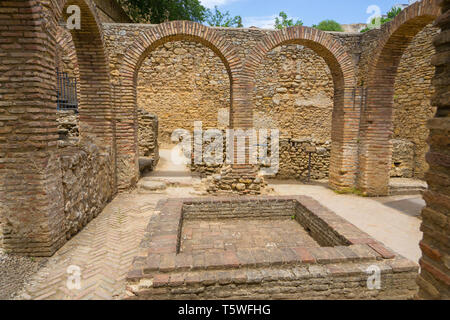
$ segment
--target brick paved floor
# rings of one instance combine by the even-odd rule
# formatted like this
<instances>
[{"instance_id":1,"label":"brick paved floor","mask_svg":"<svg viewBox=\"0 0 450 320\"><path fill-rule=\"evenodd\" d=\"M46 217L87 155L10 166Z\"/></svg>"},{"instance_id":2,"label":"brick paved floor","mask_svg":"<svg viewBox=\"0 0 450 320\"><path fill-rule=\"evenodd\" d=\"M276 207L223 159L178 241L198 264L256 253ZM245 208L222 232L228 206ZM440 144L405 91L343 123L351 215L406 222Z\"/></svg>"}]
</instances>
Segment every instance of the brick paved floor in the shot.
<instances>
[{"instance_id":1,"label":"brick paved floor","mask_svg":"<svg viewBox=\"0 0 450 320\"><path fill-rule=\"evenodd\" d=\"M271 248L294 247L319 247L318 243L311 237L297 221L288 219L264 220L238 219L225 219L221 220L188 220L183 222L180 252L192 252L202 250L232 250L254 248Z\"/></svg>"},{"instance_id":2,"label":"brick paved floor","mask_svg":"<svg viewBox=\"0 0 450 320\"><path fill-rule=\"evenodd\" d=\"M103 211L98 217L94 219L78 234L57 251L38 272L27 281L23 290L14 295L16 299L120 299L124 297L125 291L125 278L133 258L136 254L150 216L154 213L155 204L162 198L190 196L191 188L176 188L176 192L169 187L166 194L149 194L141 195L136 192L118 195ZM68 289L67 282L71 276L69 266L76 266L81 272L81 289Z\"/></svg>"}]
</instances>

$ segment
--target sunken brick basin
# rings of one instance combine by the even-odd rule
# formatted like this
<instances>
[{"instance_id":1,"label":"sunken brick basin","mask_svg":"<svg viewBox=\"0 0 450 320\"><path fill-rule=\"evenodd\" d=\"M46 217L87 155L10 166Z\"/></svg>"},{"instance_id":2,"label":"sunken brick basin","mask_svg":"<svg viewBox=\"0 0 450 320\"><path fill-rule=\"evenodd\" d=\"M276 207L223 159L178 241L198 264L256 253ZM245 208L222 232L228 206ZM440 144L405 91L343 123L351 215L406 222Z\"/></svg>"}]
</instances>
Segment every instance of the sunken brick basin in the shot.
<instances>
[{"instance_id":1,"label":"sunken brick basin","mask_svg":"<svg viewBox=\"0 0 450 320\"><path fill-rule=\"evenodd\" d=\"M305 196L279 197L252 197L169 199L158 202L156 213L150 220L147 230L127 279L127 291L131 299L407 299L415 296L417 288L415 281L418 271L418 265L395 253L311 198ZM381 272L380 289L369 289L367 283L369 266L377 266Z\"/></svg>"}]
</instances>

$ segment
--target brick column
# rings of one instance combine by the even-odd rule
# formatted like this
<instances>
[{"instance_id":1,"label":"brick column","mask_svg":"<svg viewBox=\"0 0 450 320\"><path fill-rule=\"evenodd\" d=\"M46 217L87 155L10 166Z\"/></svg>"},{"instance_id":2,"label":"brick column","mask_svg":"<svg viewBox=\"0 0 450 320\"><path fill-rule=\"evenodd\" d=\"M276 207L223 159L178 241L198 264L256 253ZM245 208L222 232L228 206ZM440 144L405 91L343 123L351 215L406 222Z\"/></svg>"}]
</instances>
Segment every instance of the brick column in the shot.
<instances>
[{"instance_id":1,"label":"brick column","mask_svg":"<svg viewBox=\"0 0 450 320\"><path fill-rule=\"evenodd\" d=\"M334 104L332 122L332 143L329 174L329 183L332 188L342 190L354 187L356 182L356 174L358 167L358 141L360 118L360 113L363 102L363 97L364 93L362 88L348 87L343 88L335 88L334 95Z\"/></svg>"},{"instance_id":2,"label":"brick column","mask_svg":"<svg viewBox=\"0 0 450 320\"><path fill-rule=\"evenodd\" d=\"M233 79L231 91L231 103L230 120L231 138L234 142L234 146L232 155L233 159L232 164L224 164L220 172L221 179L214 182L209 188L209 192L213 193L222 191L237 193L244 195L249 194L259 194L264 184L263 179L258 176L258 166L250 163L249 148L250 139L246 139L245 152L245 163L238 163L238 158L237 141L238 137L233 134L238 130L246 131L253 128L253 109L251 97L252 95L253 84L246 76L241 73L237 73Z\"/></svg>"},{"instance_id":3,"label":"brick column","mask_svg":"<svg viewBox=\"0 0 450 320\"><path fill-rule=\"evenodd\" d=\"M0 23L0 54L1 58L0 71L0 86L1 90L0 119L0 226L3 237L3 246L6 250L19 254L42 256L49 256L64 243L65 239L61 170L56 141L58 137L56 119L56 94L55 43L51 32L56 32L55 23L51 16L45 19L43 13L43 8L38 1L14 1L2 2L0 9L1 18Z\"/></svg>"},{"instance_id":4,"label":"brick column","mask_svg":"<svg viewBox=\"0 0 450 320\"><path fill-rule=\"evenodd\" d=\"M121 77L119 85L115 92L115 105L116 129L117 169L117 183L119 189L127 189L134 186L137 182L139 178L138 153L137 128L138 127L137 118L137 111L136 86L134 78L134 70L121 71Z\"/></svg>"},{"instance_id":5,"label":"brick column","mask_svg":"<svg viewBox=\"0 0 450 320\"><path fill-rule=\"evenodd\" d=\"M449 224L450 218L450 53L448 49L450 45L450 0L443 0L441 4L443 14L436 20L435 25L441 28L441 33L435 37L434 42L436 53L431 62L436 68L435 75L433 81L436 91L431 103L438 107L436 117L428 122L430 133L428 141L430 146L426 159L430 167L426 175L429 190L424 193L426 205L422 212L422 220L421 231L423 231L423 238L420 243L422 254L420 261L421 272L417 280L419 287L419 297L423 299L450 299L450 228Z\"/></svg>"}]
</instances>

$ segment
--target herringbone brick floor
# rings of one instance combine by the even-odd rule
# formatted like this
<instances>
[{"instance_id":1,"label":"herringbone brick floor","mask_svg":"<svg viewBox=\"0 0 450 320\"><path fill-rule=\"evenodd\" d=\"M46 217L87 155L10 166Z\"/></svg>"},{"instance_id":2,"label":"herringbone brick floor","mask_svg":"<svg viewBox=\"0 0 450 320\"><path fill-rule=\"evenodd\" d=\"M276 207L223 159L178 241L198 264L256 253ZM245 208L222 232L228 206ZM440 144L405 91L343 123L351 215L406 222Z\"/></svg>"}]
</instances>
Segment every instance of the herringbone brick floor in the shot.
<instances>
[{"instance_id":1,"label":"herringbone brick floor","mask_svg":"<svg viewBox=\"0 0 450 320\"><path fill-rule=\"evenodd\" d=\"M98 217L94 219L78 234L70 240L49 259L45 266L41 269L27 281L23 289L15 298L20 299L122 299L125 294L125 278L137 250L149 218L154 212L154 208L159 199L170 197L192 197L191 188L174 188L162 194L139 194L135 192L127 194L120 194L108 205ZM80 289L69 289L68 283L73 275L70 266L78 267L80 272Z\"/></svg>"}]
</instances>

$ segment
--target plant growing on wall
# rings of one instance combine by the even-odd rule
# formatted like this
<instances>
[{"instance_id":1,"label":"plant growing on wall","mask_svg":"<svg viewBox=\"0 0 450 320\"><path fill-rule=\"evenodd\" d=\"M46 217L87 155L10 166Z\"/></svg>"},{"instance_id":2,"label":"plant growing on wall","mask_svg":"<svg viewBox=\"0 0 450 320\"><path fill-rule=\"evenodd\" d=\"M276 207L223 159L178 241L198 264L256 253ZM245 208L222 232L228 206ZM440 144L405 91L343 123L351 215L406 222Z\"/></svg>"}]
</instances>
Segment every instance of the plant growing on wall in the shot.
<instances>
[{"instance_id":1,"label":"plant growing on wall","mask_svg":"<svg viewBox=\"0 0 450 320\"><path fill-rule=\"evenodd\" d=\"M279 17L276 17L275 20L275 25L274 25L276 29L281 29L294 26L299 26L303 25L303 24L302 20L298 20L294 22L294 20L293 19L289 19L286 13L282 11L282 12L279 13Z\"/></svg>"},{"instance_id":2,"label":"plant growing on wall","mask_svg":"<svg viewBox=\"0 0 450 320\"><path fill-rule=\"evenodd\" d=\"M242 17L241 16L237 16L233 17L230 15L229 11L223 13L219 10L217 6L215 6L214 10L207 9L206 12L206 21L210 26L221 27L243 27L242 21Z\"/></svg>"},{"instance_id":3,"label":"plant growing on wall","mask_svg":"<svg viewBox=\"0 0 450 320\"><path fill-rule=\"evenodd\" d=\"M381 17L380 24L381 25L382 25L389 22L397 16L402 10L402 8L394 6L390 10L387 14L386 17ZM376 24L376 18L374 18L373 20L372 18L371 25L373 26L369 26L361 30L360 32L363 33L373 29Z\"/></svg>"},{"instance_id":4,"label":"plant growing on wall","mask_svg":"<svg viewBox=\"0 0 450 320\"><path fill-rule=\"evenodd\" d=\"M343 30L342 26L337 22L333 20L322 20L318 25L314 25L311 27L324 31L335 31L342 32Z\"/></svg>"}]
</instances>

